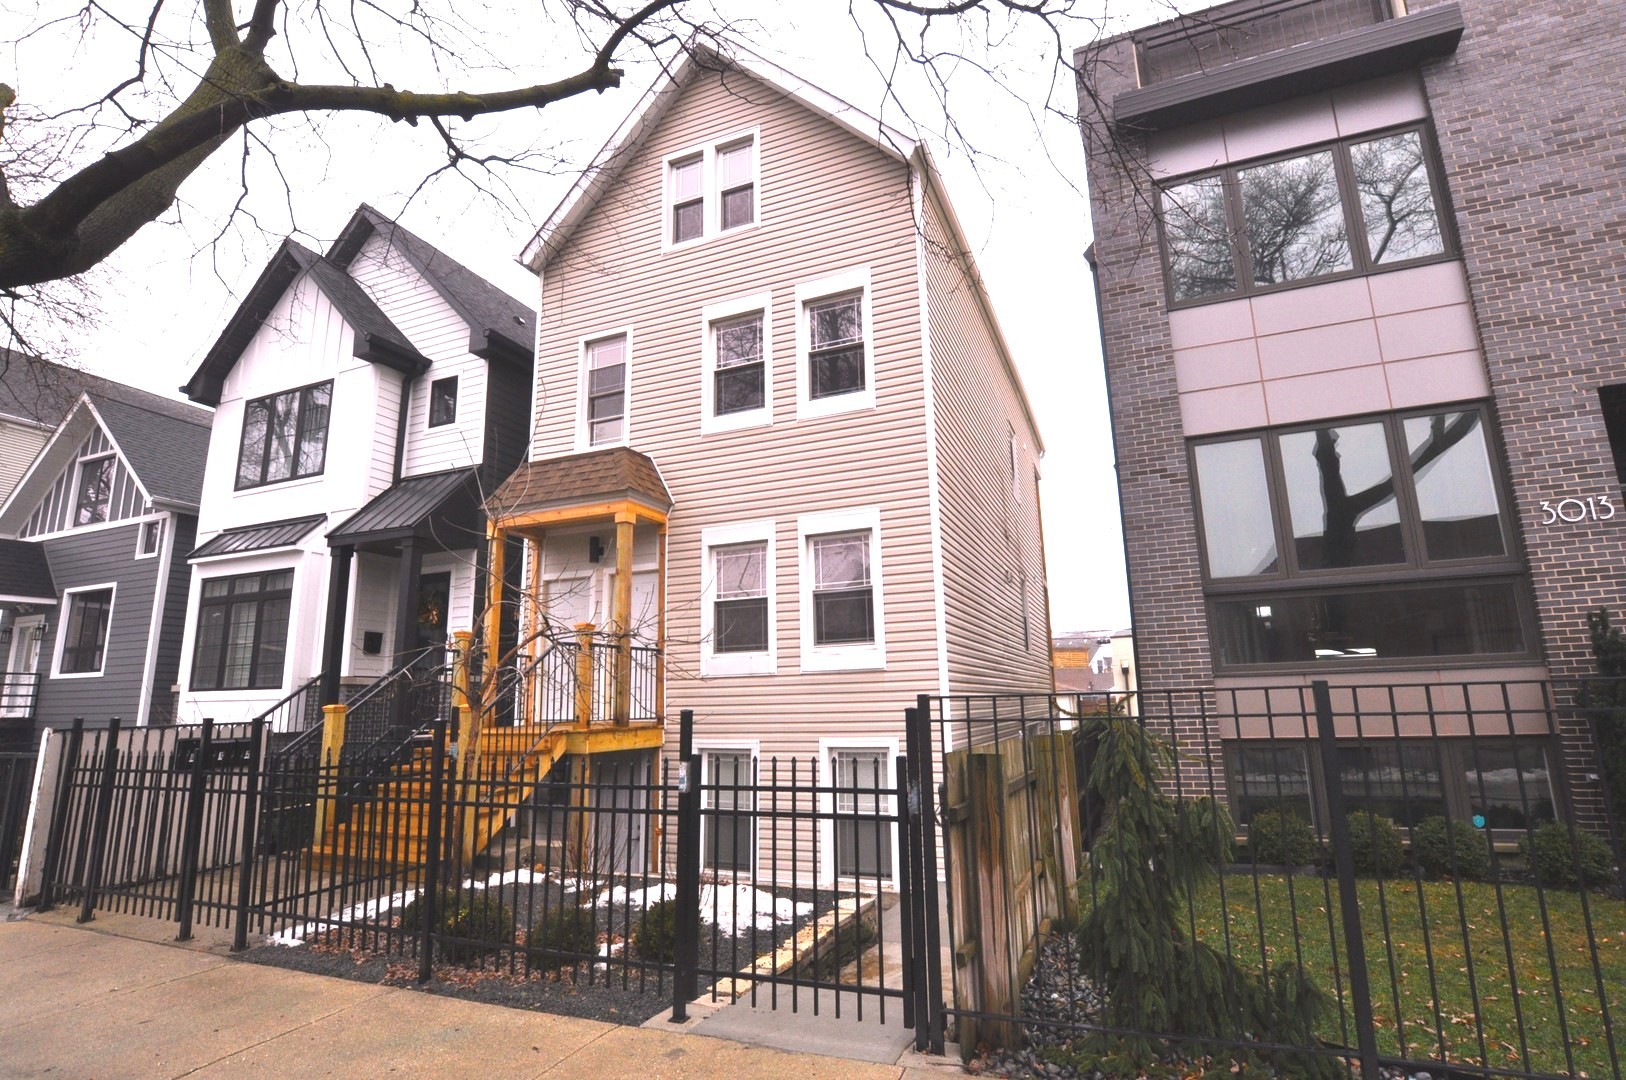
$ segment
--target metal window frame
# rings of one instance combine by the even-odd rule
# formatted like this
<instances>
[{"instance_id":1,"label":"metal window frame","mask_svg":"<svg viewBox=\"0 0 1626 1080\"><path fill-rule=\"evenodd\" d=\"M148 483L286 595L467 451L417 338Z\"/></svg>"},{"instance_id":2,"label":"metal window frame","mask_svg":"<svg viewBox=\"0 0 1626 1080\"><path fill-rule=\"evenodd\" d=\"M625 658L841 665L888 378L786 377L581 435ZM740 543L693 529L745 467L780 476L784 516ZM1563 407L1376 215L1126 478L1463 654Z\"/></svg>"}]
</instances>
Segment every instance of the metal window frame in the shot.
<instances>
[{"instance_id":1,"label":"metal window frame","mask_svg":"<svg viewBox=\"0 0 1626 1080\"><path fill-rule=\"evenodd\" d=\"M291 602L297 570L292 566L232 575L222 575L200 579L188 690L197 693L235 692L281 688L286 676L287 642L285 637L283 669L274 683L263 683L260 678L261 650L263 641L264 605L267 600L288 599L290 607L287 633L292 633L294 622ZM241 602L251 602L255 604L254 633L250 651L250 664L247 682L241 686L225 686L226 649L224 639L215 667L215 685L206 688L196 685L200 664L203 621L210 610L221 607L227 612L228 626L230 609ZM264 588L264 579L272 574L290 573L287 589L268 590ZM260 586L255 592L235 593L228 584L246 578L260 578ZM206 597L203 592L209 583L223 581L228 583L227 591L223 597Z\"/></svg>"},{"instance_id":2,"label":"metal window frame","mask_svg":"<svg viewBox=\"0 0 1626 1080\"><path fill-rule=\"evenodd\" d=\"M234 491L243 491L323 475L325 471L328 432L331 428L335 379L327 378L245 401L234 480ZM245 482L242 477L245 447L242 438L249 409L292 394L298 407L292 414L291 470L289 476L272 479L266 478L272 434L268 407L268 422L258 449L259 459L257 480ZM299 464L306 434L303 421L306 410L306 394L324 386L329 388L327 420L322 429L323 441L323 457L321 467L308 472L301 472Z\"/></svg>"}]
</instances>

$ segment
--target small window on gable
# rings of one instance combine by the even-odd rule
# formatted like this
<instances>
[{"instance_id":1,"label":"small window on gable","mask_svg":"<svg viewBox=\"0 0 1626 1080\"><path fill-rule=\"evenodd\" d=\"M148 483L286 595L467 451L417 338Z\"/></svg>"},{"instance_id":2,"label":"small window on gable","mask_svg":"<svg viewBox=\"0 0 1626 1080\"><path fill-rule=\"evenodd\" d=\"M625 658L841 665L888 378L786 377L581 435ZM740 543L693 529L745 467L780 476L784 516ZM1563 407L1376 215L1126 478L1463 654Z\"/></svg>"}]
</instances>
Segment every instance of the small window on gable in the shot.
<instances>
[{"instance_id":1,"label":"small window on gable","mask_svg":"<svg viewBox=\"0 0 1626 1080\"><path fill-rule=\"evenodd\" d=\"M160 548L162 537L162 519L156 519L143 522L140 528L138 543L137 558L144 558L156 555Z\"/></svg>"},{"instance_id":2,"label":"small window on gable","mask_svg":"<svg viewBox=\"0 0 1626 1080\"><path fill-rule=\"evenodd\" d=\"M664 243L669 247L700 241L756 223L759 216L757 184L758 140L754 132L743 135L730 135L712 143L680 152L666 159L664 229Z\"/></svg>"},{"instance_id":3,"label":"small window on gable","mask_svg":"<svg viewBox=\"0 0 1626 1080\"><path fill-rule=\"evenodd\" d=\"M101 523L108 520L115 467L115 457L110 453L79 460L73 525L82 526Z\"/></svg>"},{"instance_id":4,"label":"small window on gable","mask_svg":"<svg viewBox=\"0 0 1626 1080\"><path fill-rule=\"evenodd\" d=\"M429 403L428 426L433 427L448 425L456 422L458 392L458 376L451 376L435 380L431 384L429 394Z\"/></svg>"}]
</instances>

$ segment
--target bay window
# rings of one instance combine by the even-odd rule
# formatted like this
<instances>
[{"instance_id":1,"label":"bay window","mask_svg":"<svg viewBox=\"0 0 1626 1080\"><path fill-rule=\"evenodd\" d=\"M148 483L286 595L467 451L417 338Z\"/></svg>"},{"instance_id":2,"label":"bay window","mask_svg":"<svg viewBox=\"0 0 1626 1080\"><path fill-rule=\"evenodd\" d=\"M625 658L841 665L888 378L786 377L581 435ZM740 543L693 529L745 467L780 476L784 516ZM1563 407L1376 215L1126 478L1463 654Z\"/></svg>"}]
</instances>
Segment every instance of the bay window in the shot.
<instances>
[{"instance_id":1,"label":"bay window","mask_svg":"<svg viewBox=\"0 0 1626 1080\"><path fill-rule=\"evenodd\" d=\"M287 646L293 570L212 578L202 581L194 643L191 690L265 689L281 687Z\"/></svg>"}]
</instances>

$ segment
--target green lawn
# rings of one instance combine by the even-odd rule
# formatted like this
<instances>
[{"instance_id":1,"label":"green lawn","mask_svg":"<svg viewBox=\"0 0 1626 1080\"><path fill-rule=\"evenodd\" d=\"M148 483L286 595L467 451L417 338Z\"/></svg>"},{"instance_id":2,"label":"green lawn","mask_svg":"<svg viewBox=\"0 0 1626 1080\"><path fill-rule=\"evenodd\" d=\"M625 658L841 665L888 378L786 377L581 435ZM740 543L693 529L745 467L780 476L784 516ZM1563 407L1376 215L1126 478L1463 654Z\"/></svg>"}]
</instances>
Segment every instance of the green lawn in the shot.
<instances>
[{"instance_id":1,"label":"green lawn","mask_svg":"<svg viewBox=\"0 0 1626 1080\"><path fill-rule=\"evenodd\" d=\"M1528 885L1463 883L1433 882L1362 880L1358 889L1380 1053L1594 1078L1614 1076L1603 1005L1614 1022L1616 1059L1626 1068L1626 904L1595 893L1587 896L1595 938L1589 947L1580 895L1549 890L1544 897L1551 942L1544 931L1541 897ZM1194 898L1189 914L1199 937L1223 950L1228 932L1231 952L1254 970L1267 963L1299 962L1328 993L1348 1001L1347 968L1336 887L1316 878L1261 874L1213 881ZM1323 1032L1327 1039L1354 1046L1352 1007L1344 1007Z\"/></svg>"}]
</instances>

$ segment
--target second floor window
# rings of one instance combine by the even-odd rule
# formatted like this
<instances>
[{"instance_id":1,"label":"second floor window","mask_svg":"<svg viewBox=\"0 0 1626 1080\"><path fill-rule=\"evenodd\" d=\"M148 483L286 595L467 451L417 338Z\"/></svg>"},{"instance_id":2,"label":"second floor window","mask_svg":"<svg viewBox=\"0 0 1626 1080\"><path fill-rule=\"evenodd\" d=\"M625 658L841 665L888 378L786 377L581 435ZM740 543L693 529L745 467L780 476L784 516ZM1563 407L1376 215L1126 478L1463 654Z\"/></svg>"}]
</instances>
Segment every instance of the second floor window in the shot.
<instances>
[{"instance_id":1,"label":"second floor window","mask_svg":"<svg viewBox=\"0 0 1626 1080\"><path fill-rule=\"evenodd\" d=\"M866 386L861 297L857 294L812 302L807 305L809 340L809 396L815 399L862 391Z\"/></svg>"},{"instance_id":2,"label":"second floor window","mask_svg":"<svg viewBox=\"0 0 1626 1080\"><path fill-rule=\"evenodd\" d=\"M1178 304L1264 291L1321 278L1362 273L1444 255L1449 249L1424 129L1414 128L1373 137L1365 136L1286 157L1238 166L1169 184L1159 194L1169 301Z\"/></svg>"},{"instance_id":3,"label":"second floor window","mask_svg":"<svg viewBox=\"0 0 1626 1080\"><path fill-rule=\"evenodd\" d=\"M248 401L245 409L236 480L237 489L249 488L323 473L333 384L329 381Z\"/></svg>"},{"instance_id":4,"label":"second floor window","mask_svg":"<svg viewBox=\"0 0 1626 1080\"><path fill-rule=\"evenodd\" d=\"M70 594L68 616L62 644L59 668L59 674L100 674L103 670L113 599L113 589L109 587L82 591Z\"/></svg>"},{"instance_id":5,"label":"second floor window","mask_svg":"<svg viewBox=\"0 0 1626 1080\"><path fill-rule=\"evenodd\" d=\"M763 652L768 649L767 543L763 541L712 548L715 594L713 620L713 651L717 653Z\"/></svg>"},{"instance_id":6,"label":"second floor window","mask_svg":"<svg viewBox=\"0 0 1626 1080\"><path fill-rule=\"evenodd\" d=\"M809 548L813 564L814 644L819 646L870 643L875 640L874 610L870 571L870 532L810 537Z\"/></svg>"},{"instance_id":7,"label":"second floor window","mask_svg":"<svg viewBox=\"0 0 1626 1080\"><path fill-rule=\"evenodd\" d=\"M429 400L428 426L433 427L453 424L456 420L458 391L458 379L456 375L435 380L430 384Z\"/></svg>"},{"instance_id":8,"label":"second floor window","mask_svg":"<svg viewBox=\"0 0 1626 1080\"><path fill-rule=\"evenodd\" d=\"M586 424L588 445L594 446L618 444L624 441L626 428L627 338L623 335L590 343L587 347L586 380Z\"/></svg>"},{"instance_id":9,"label":"second floor window","mask_svg":"<svg viewBox=\"0 0 1626 1080\"><path fill-rule=\"evenodd\" d=\"M765 379L763 317L761 312L712 326L715 337L715 383L714 398L716 415L722 415L760 409L764 406Z\"/></svg>"}]
</instances>

